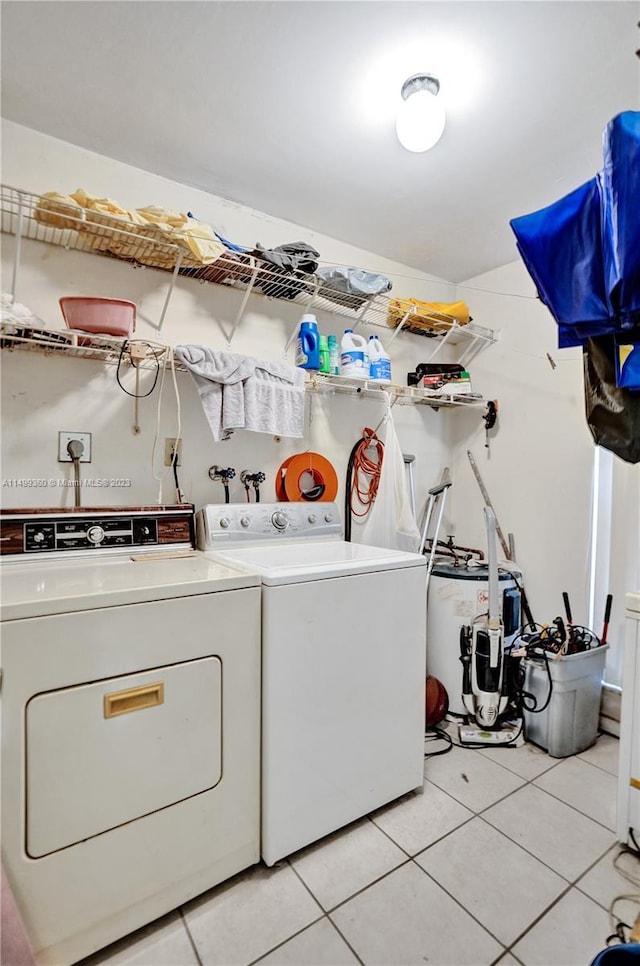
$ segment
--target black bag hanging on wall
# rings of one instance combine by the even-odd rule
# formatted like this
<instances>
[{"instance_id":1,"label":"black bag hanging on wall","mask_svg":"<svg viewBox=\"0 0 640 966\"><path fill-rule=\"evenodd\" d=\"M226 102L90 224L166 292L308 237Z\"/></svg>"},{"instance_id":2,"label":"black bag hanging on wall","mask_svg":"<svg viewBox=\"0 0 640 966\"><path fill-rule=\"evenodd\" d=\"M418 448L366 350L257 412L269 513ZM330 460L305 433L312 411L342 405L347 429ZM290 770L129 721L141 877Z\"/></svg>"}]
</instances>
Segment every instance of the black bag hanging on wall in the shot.
<instances>
[{"instance_id":1,"label":"black bag hanging on wall","mask_svg":"<svg viewBox=\"0 0 640 966\"><path fill-rule=\"evenodd\" d=\"M597 444L612 452L625 461L634 464L640 462L640 393L616 386L615 349L613 335L588 339L583 351L585 403L586 417L592 436Z\"/></svg>"}]
</instances>

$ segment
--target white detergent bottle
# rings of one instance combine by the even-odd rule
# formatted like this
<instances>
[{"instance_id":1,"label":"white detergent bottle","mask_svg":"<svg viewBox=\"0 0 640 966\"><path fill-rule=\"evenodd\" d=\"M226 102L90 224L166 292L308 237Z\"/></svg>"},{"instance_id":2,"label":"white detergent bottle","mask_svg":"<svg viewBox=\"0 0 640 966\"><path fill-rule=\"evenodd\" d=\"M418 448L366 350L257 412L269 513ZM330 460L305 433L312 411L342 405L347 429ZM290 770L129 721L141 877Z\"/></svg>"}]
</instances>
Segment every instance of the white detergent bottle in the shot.
<instances>
[{"instance_id":1,"label":"white detergent bottle","mask_svg":"<svg viewBox=\"0 0 640 966\"><path fill-rule=\"evenodd\" d=\"M387 384L391 382L391 361L389 356L376 334L369 337L368 353L369 357L369 378L373 381Z\"/></svg>"},{"instance_id":2,"label":"white detergent bottle","mask_svg":"<svg viewBox=\"0 0 640 966\"><path fill-rule=\"evenodd\" d=\"M367 348L367 340L350 329L346 329L341 340L340 371L341 375L353 378L367 379L369 375L369 366Z\"/></svg>"}]
</instances>

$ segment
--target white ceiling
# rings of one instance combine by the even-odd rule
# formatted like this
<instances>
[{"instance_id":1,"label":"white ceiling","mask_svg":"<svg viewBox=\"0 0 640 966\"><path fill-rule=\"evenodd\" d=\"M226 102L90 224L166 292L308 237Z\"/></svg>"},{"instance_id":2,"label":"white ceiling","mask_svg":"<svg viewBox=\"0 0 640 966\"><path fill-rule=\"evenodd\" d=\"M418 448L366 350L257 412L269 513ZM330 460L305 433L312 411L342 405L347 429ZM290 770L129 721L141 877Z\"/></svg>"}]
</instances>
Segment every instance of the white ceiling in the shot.
<instances>
[{"instance_id":1,"label":"white ceiling","mask_svg":"<svg viewBox=\"0 0 640 966\"><path fill-rule=\"evenodd\" d=\"M640 107L638 3L621 0L597 2L516 2L392 0L281 0L57 2L2 2L2 114L10 120L351 243L452 281L461 281L517 258L508 219L552 202L593 175L601 163L601 133L607 121L619 111ZM442 140L427 154L409 154L396 141L394 125L402 81L424 68L439 75L448 121Z\"/></svg>"}]
</instances>

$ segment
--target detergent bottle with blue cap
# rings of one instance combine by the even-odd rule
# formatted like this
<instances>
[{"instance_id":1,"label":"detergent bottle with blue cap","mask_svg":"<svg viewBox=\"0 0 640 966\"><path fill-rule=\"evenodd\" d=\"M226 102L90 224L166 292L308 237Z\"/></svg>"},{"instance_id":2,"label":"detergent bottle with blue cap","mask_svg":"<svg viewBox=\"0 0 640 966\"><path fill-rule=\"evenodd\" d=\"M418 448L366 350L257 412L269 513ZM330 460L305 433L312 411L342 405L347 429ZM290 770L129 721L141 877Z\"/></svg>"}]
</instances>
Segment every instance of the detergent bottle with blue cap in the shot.
<instances>
[{"instance_id":1,"label":"detergent bottle with blue cap","mask_svg":"<svg viewBox=\"0 0 640 966\"><path fill-rule=\"evenodd\" d=\"M320 366L319 333L316 317L313 314L307 313L302 316L297 342L296 365L301 368L309 370L318 370Z\"/></svg>"},{"instance_id":2,"label":"detergent bottle with blue cap","mask_svg":"<svg viewBox=\"0 0 640 966\"><path fill-rule=\"evenodd\" d=\"M341 340L340 374L354 378L367 379L369 375L369 363L367 349L367 340L363 337L354 333L352 329L346 329Z\"/></svg>"}]
</instances>

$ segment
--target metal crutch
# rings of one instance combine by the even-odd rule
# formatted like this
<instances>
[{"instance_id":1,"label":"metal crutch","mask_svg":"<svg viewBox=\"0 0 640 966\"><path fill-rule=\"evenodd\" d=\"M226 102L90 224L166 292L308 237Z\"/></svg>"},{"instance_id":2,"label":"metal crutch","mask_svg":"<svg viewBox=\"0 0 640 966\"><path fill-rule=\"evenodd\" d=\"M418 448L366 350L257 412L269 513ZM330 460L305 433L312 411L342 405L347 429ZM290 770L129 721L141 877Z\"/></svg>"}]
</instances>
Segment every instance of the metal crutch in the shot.
<instances>
[{"instance_id":1,"label":"metal crutch","mask_svg":"<svg viewBox=\"0 0 640 966\"><path fill-rule=\"evenodd\" d=\"M429 578L433 567L437 545L437 540L444 511L447 492L452 483L449 473L449 468L445 467L440 483L428 491L429 497L427 504L419 552L424 554L429 526L435 509L437 508L437 514L434 533L431 539L431 547L427 565L426 581L428 586Z\"/></svg>"}]
</instances>

